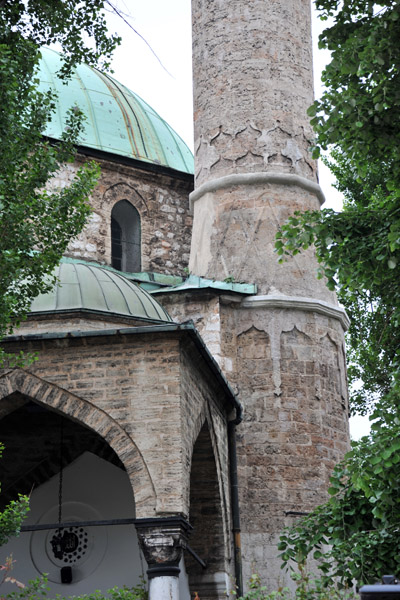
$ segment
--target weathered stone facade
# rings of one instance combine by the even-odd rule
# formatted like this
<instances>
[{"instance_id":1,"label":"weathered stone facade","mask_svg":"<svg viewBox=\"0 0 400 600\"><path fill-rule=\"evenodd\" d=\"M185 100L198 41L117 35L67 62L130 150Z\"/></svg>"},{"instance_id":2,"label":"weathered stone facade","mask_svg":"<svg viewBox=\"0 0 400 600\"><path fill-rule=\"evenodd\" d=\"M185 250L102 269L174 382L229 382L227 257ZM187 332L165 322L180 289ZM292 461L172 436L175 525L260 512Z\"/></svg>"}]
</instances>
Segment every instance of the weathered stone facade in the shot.
<instances>
[{"instance_id":1,"label":"weathered stone facade","mask_svg":"<svg viewBox=\"0 0 400 600\"><path fill-rule=\"evenodd\" d=\"M139 212L141 229L140 255L143 278L175 323L120 315L110 299L107 311L64 310L33 313L20 330L20 336L7 340L7 349L37 351L40 359L24 369L4 369L0 376L0 428L17 452L23 432L16 423L30 402L45 409L46 422L54 424L54 413L69 420L70 459L93 446L97 454L127 471L135 498L138 535L149 569L151 600L177 599L178 562L188 542L206 566L184 553L191 592L198 591L201 600L223 600L235 584L228 578L238 571L239 531L232 535L234 496L234 425L236 430L244 582L255 570L272 590L283 581L276 546L281 529L325 499L330 471L348 447L346 372L343 335L349 321L333 295L316 276L317 265L312 249L280 266L274 253L275 232L295 210L318 209L323 199L309 151L311 131L305 112L313 97L310 33L310 8L308 0L252 0L193 0L196 190L190 174L93 151L103 170L92 199L93 215L84 232L68 247L67 256L111 266L111 211L119 201L126 201ZM36 463L54 438L48 425L30 460L40 483L58 471L56 465L46 458L46 471L39 476ZM32 481L16 463L7 475L10 497L17 483ZM54 182L64 186L90 148ZM181 282L189 265L199 284ZM103 273L99 291L107 298L107 273ZM227 282L256 284L258 290L241 287Z\"/></svg>"},{"instance_id":2,"label":"weathered stone facade","mask_svg":"<svg viewBox=\"0 0 400 600\"><path fill-rule=\"evenodd\" d=\"M316 165L309 157L309 145L313 131L304 116L313 99L310 8L308 0L275 1L253 0L250 4L235 0L228 4L224 1L194 0L192 4L193 44L195 149L196 157L196 188L211 179L235 173L247 173L268 170L294 173L316 179Z\"/></svg>"},{"instance_id":3,"label":"weathered stone facade","mask_svg":"<svg viewBox=\"0 0 400 600\"><path fill-rule=\"evenodd\" d=\"M245 581L249 579L255 568L271 589L283 582L276 548L280 532L301 514L309 511L327 498L328 479L334 466L348 449L348 418L347 387L343 333L347 323L345 314L338 311L336 315L322 314L305 306L301 310L287 308L249 308L249 301L237 294L221 295L209 291L190 296L172 292L156 295L176 320L193 319L203 338L217 350L214 355L243 406L245 418L237 430L239 486L241 514L243 570Z\"/></svg>"},{"instance_id":4,"label":"weathered stone facade","mask_svg":"<svg viewBox=\"0 0 400 600\"><path fill-rule=\"evenodd\" d=\"M65 335L44 341L29 341L27 351L39 352L41 359L30 367L29 375L22 371L3 375L3 398L15 391L44 403L49 393L53 399L52 406L94 428L101 434L102 426L93 427L99 410L124 431L124 436L133 439L152 482L144 487L133 482L138 516L146 517L176 513L189 516L189 478L192 450L197 437L207 417L213 420L226 419L222 412L213 407L220 394L195 373L202 365L190 353L190 342L179 339L181 335L137 334L135 329L127 329L124 334L91 337L90 333L73 339ZM106 439L124 464L124 453L113 436L106 435ZM219 435L221 464L227 466L226 447ZM86 409L84 420L79 414ZM214 431L221 430L215 423ZM225 486L229 482L225 473Z\"/></svg>"},{"instance_id":5,"label":"weathered stone facade","mask_svg":"<svg viewBox=\"0 0 400 600\"><path fill-rule=\"evenodd\" d=\"M114 205L121 200L126 200L139 211L141 222L141 253L142 271L157 272L175 275L185 275L189 260L192 218L189 212L188 194L193 190L193 177L185 173L169 172L165 169L151 170L136 166L134 161L126 161L126 165L111 157L101 159L95 157L101 168L101 176L91 199L93 211L88 224L80 235L71 243L65 255L75 258L81 258L102 264L111 265L111 212ZM73 166L59 175L54 184L62 187L74 171Z\"/></svg>"},{"instance_id":6,"label":"weathered stone facade","mask_svg":"<svg viewBox=\"0 0 400 600\"><path fill-rule=\"evenodd\" d=\"M213 582L209 598L224 597L227 577L231 571L230 502L228 466L227 421L234 408L225 384L216 369L213 373L198 351L199 339L193 328L181 329L171 324L170 331L145 331L134 328L92 334L88 331L74 337L58 333L37 339L34 335L9 341L6 348L11 352L22 348L30 352L38 352L40 359L27 370L4 369L0 377L1 438L9 447L11 467L3 480L6 492L16 479L29 485L25 470L34 471L45 459L43 445L35 444L34 435L25 450L21 450L21 441L16 430L8 427L7 417L31 401L80 423L94 432L110 446L129 476L134 494L137 518L144 519L180 515L186 520L194 513L197 524L195 546L209 565L208 576L223 577L224 587ZM208 530L208 510L217 515L214 529ZM199 585L196 568L188 566L189 580L192 570L197 590ZM48 433L47 444L54 444L58 440ZM35 435L45 436L47 431L42 427ZM204 468L212 480L204 480ZM37 445L40 456L34 452Z\"/></svg>"}]
</instances>

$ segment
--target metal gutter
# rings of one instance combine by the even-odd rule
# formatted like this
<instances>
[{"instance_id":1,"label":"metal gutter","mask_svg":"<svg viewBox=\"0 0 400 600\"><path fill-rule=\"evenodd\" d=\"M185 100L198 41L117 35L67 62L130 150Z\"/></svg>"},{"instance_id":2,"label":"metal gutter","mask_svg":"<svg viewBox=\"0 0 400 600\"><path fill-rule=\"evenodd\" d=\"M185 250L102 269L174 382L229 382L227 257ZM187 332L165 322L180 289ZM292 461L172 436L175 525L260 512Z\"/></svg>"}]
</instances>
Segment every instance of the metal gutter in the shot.
<instances>
[{"instance_id":1,"label":"metal gutter","mask_svg":"<svg viewBox=\"0 0 400 600\"><path fill-rule=\"evenodd\" d=\"M240 414L233 420L228 422L228 439L229 461L230 488L231 496L232 527L234 546L234 561L235 575L236 593L241 597L243 593L242 559L241 546L240 506L239 505L239 494L237 462L236 435L236 426L242 421L242 415Z\"/></svg>"},{"instance_id":2,"label":"metal gutter","mask_svg":"<svg viewBox=\"0 0 400 600\"><path fill-rule=\"evenodd\" d=\"M224 392L230 401L232 406L236 411L237 419L241 419L243 408L229 384L217 363L210 353L192 321L189 321L181 324L174 323L113 329L107 329L87 331L55 332L32 334L7 336L1 340L1 344L20 342L28 342L67 339L77 339L95 337L103 337L121 335L127 336L132 335L162 333L178 333L183 332L189 336L205 361L208 365L215 376Z\"/></svg>"}]
</instances>

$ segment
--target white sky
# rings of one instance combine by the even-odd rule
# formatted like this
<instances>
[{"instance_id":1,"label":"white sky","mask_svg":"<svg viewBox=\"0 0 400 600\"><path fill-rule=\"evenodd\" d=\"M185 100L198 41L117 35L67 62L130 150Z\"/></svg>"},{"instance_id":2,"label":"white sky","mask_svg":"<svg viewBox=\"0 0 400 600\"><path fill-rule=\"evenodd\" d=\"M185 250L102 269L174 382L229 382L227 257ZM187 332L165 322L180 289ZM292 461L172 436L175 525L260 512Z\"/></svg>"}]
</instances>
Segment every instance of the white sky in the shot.
<instances>
[{"instance_id":1,"label":"white sky","mask_svg":"<svg viewBox=\"0 0 400 600\"><path fill-rule=\"evenodd\" d=\"M143 40L134 33L116 14L108 13L107 19L110 32L117 32L123 39L121 46L115 52L112 65L114 77L140 96L164 118L193 150L192 107L191 27L191 19L190 0L113 0L114 5L123 13L131 24L146 40L164 65L164 69ZM314 64L316 96L321 93L320 74L329 56L328 52L317 49L317 37L327 23L321 23L314 13L313 19ZM320 164L320 183L327 200L324 206L338 209L342 206L340 194L331 186L333 179L326 167ZM356 438L366 434L369 428L367 419L359 417L351 420L352 437Z\"/></svg>"}]
</instances>

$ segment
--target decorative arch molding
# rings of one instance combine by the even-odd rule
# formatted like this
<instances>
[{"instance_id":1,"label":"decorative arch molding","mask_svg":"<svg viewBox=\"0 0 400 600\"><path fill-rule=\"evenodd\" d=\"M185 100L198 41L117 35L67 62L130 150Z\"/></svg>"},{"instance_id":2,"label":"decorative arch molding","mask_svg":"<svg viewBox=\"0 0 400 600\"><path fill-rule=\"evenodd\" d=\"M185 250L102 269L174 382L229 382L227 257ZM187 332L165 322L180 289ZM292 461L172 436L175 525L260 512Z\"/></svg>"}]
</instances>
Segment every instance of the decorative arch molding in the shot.
<instances>
[{"instance_id":1,"label":"decorative arch molding","mask_svg":"<svg viewBox=\"0 0 400 600\"><path fill-rule=\"evenodd\" d=\"M321 346L325 344L331 345L336 350L333 354L335 359L333 367L336 371L337 378L338 390L341 396L344 409L348 410L347 378L347 371L346 366L344 344L338 339L333 336L328 332L319 339ZM317 390L317 397L321 397L321 385L319 380L318 382L319 386Z\"/></svg>"},{"instance_id":2,"label":"decorative arch molding","mask_svg":"<svg viewBox=\"0 0 400 600\"><path fill-rule=\"evenodd\" d=\"M119 201L122 200L126 200L132 204L137 209L141 216L149 210L145 199L139 192L135 186L132 186L124 182L118 182L107 188L102 197L101 204L102 206L107 205L111 207Z\"/></svg>"},{"instance_id":3,"label":"decorative arch molding","mask_svg":"<svg viewBox=\"0 0 400 600\"><path fill-rule=\"evenodd\" d=\"M209 429L209 425L207 417L209 418L209 412L207 409L206 404L204 404L201 409L194 422L190 432L190 447L191 451L190 456L190 462L192 459L194 445L202 428L206 422ZM214 450L215 452L215 447Z\"/></svg>"},{"instance_id":4,"label":"decorative arch molding","mask_svg":"<svg viewBox=\"0 0 400 600\"><path fill-rule=\"evenodd\" d=\"M237 334L237 340L242 335L253 331L263 332L268 335L270 346L269 352L271 357L273 370L272 374L275 396L280 397L282 393L281 366L281 340L282 334L297 330L296 331L307 338L311 339L307 331L307 323L297 317L297 311L280 313L276 314L274 319L270 319L264 326L260 325L256 328L253 325L249 326L247 320L243 321L242 325L238 327ZM341 383L341 393L344 403L347 403L346 384L346 370L344 358L341 360L339 357L338 362L339 375ZM322 336L317 337L319 342L326 336L339 353L342 346L338 334L336 335L332 332L327 332ZM316 383L316 397L320 398L320 388L319 383ZM259 312L261 322L263 316L261 309ZM316 354L313 359L316 360L317 356Z\"/></svg>"},{"instance_id":5,"label":"decorative arch molding","mask_svg":"<svg viewBox=\"0 0 400 600\"><path fill-rule=\"evenodd\" d=\"M192 429L191 436L191 446L190 463L192 466L194 448L200 434L205 426L208 432L209 432L211 445L213 453L215 465L219 483L219 488L221 500L221 505L223 505L225 518L228 519L227 515L229 510L226 498L226 491L223 486L223 477L221 463L221 451L219 447L218 439L215 431L212 410L208 402L204 406L201 412L198 416ZM188 477L190 477L190 471L188 471Z\"/></svg>"},{"instance_id":6,"label":"decorative arch molding","mask_svg":"<svg viewBox=\"0 0 400 600\"><path fill-rule=\"evenodd\" d=\"M129 477L134 493L137 517L145 517L154 516L156 501L155 489L146 465L135 443L119 424L104 411L77 396L22 369L17 368L4 374L0 377L0 408L10 395L18 392L36 402L61 413L67 417L78 422L91 429L101 436L117 454L124 466ZM9 405L10 413L13 409Z\"/></svg>"}]
</instances>

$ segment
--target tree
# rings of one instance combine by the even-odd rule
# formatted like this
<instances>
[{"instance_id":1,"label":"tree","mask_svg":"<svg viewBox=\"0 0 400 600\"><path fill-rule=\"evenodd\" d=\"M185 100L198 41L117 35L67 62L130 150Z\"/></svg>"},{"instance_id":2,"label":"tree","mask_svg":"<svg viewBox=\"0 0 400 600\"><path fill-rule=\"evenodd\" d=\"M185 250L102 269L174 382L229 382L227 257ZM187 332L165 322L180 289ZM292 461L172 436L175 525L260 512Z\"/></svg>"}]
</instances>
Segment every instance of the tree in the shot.
<instances>
[{"instance_id":1,"label":"tree","mask_svg":"<svg viewBox=\"0 0 400 600\"><path fill-rule=\"evenodd\" d=\"M400 4L394 0L375 2L364 0L316 0L322 18L332 17L333 25L325 30L320 38L320 47L331 50L331 61L322 75L326 88L321 100L315 102L308 111L317 137L313 153L316 158L322 150L331 150L332 159L328 162L337 179L337 188L343 192L345 199L343 211L338 213L331 210L294 215L278 234L276 248L282 259L314 244L320 265L319 277L326 276L328 287L335 288L352 321L348 336L350 382L362 384L350 394L352 412L371 413L374 420L371 437L353 445L352 449L332 475L330 501L315 510L294 528L283 535L280 546L285 565L292 559L302 562L311 554L320 561L320 568L328 582L335 578L348 584L354 577L359 584L378 578L385 572L399 572L400 539L398 525L400 518L398 454L400 427L400 280L398 272L400 261L400 67Z\"/></svg>"},{"instance_id":2,"label":"tree","mask_svg":"<svg viewBox=\"0 0 400 600\"><path fill-rule=\"evenodd\" d=\"M19 500L10 502L0 514L0 546L6 544L10 538L19 535L22 523L29 510L29 499L25 496L21 496ZM11 581L11 582L15 581L9 574L12 568L12 557L9 557L4 565L0 565L0 571L3 571L0 575L0 585L5 582ZM0 458L1 458L4 447L0 442Z\"/></svg>"},{"instance_id":3,"label":"tree","mask_svg":"<svg viewBox=\"0 0 400 600\"><path fill-rule=\"evenodd\" d=\"M101 63L106 67L119 38L107 35L102 0L32 0L25 2L14 0L0 0L0 100L2 108L0 116L0 137L2 150L0 158L0 340L26 315L33 298L54 284L50 274L60 259L70 239L76 236L82 228L90 212L87 200L98 178L98 168L93 162L83 166L68 186L60 190L51 187L51 180L66 161L73 161L74 145L85 122L79 108L71 107L68 123L61 144L53 144L43 139L43 132L55 108L54 96L51 92L43 93L38 92L36 73L42 45L57 42L61 43L65 60L59 76L67 79L74 65L82 61L93 65ZM91 36L95 48L86 48L82 35Z\"/></svg>"},{"instance_id":4,"label":"tree","mask_svg":"<svg viewBox=\"0 0 400 600\"><path fill-rule=\"evenodd\" d=\"M66 59L59 76L67 78L75 64L84 60L90 64L98 64L104 55L105 66L119 38L108 36L102 11L104 2L100 0L32 0L25 2L14 0L0 0L0 198L0 340L24 317L33 298L54 284L50 274L60 259L68 243L82 228L90 212L87 199L97 180L98 167L92 162L78 170L70 185L60 190L51 187L51 180L65 162L73 160L75 143L83 124L83 114L72 106L62 143L55 145L43 139L43 132L55 106L52 92L40 93L37 88L36 70L40 59L40 46L59 41ZM18 501L11 502L0 515L0 546L19 532L22 521L28 509L28 499L22 496ZM95 48L85 48L82 33L89 35L95 43ZM8 356L0 349L0 365Z\"/></svg>"},{"instance_id":5,"label":"tree","mask_svg":"<svg viewBox=\"0 0 400 600\"><path fill-rule=\"evenodd\" d=\"M22 521L25 517L29 509L28 500L26 497L21 497L21 501L12 501L0 514L0 546L6 544L10 538L14 537L19 534ZM4 447L0 442L0 458L1 458Z\"/></svg>"},{"instance_id":6,"label":"tree","mask_svg":"<svg viewBox=\"0 0 400 600\"><path fill-rule=\"evenodd\" d=\"M366 437L354 445L343 462L336 466L331 479L330 500L317 508L293 527L282 534L279 546L284 567L292 560L301 565L310 557L316 559L324 583L329 586L338 581L340 585L352 587L354 580L360 585L380 580L383 574L400 572L400 528L399 524L400 508L400 481L399 477L400 449L400 421L397 410L390 412L380 412L370 438Z\"/></svg>"}]
</instances>

